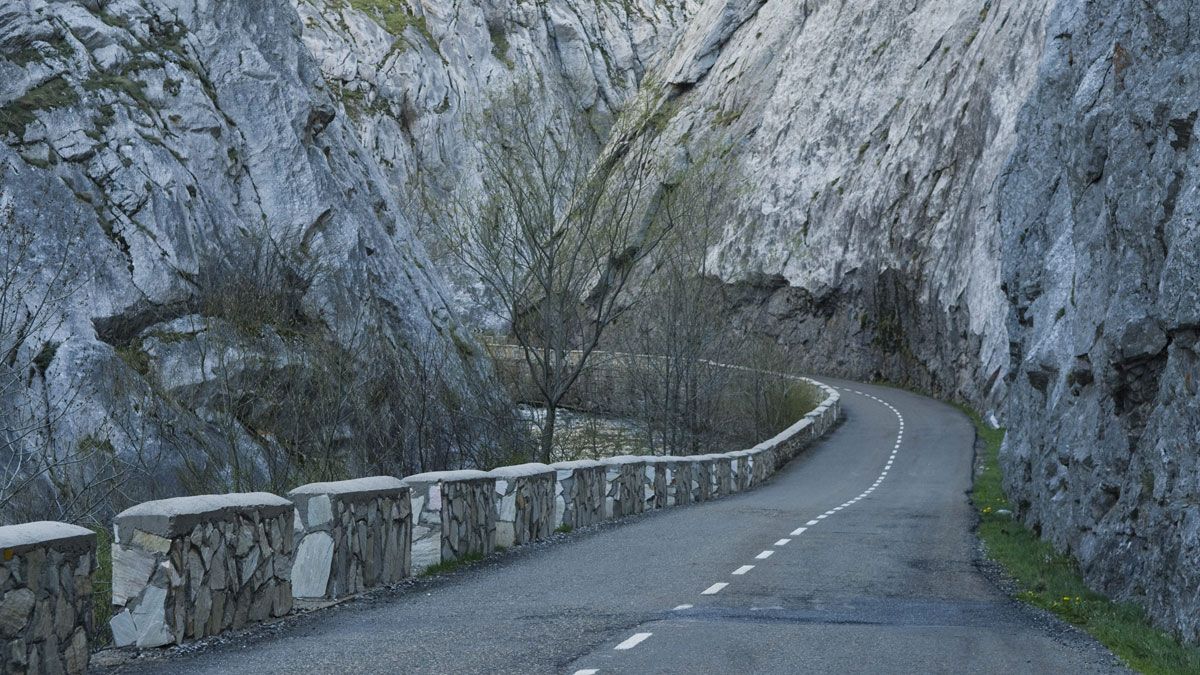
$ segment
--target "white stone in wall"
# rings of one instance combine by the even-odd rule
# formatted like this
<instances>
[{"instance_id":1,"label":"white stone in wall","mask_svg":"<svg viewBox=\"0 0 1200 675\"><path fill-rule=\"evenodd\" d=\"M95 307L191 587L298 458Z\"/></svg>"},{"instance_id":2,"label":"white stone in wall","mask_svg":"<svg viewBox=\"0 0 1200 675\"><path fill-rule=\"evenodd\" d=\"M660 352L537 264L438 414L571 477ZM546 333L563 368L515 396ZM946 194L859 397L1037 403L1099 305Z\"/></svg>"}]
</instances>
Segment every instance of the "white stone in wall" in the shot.
<instances>
[{"instance_id":1,"label":"white stone in wall","mask_svg":"<svg viewBox=\"0 0 1200 675\"><path fill-rule=\"evenodd\" d=\"M498 520L496 526L496 545L507 548L513 546L515 542L515 529L513 521Z\"/></svg>"},{"instance_id":2,"label":"white stone in wall","mask_svg":"<svg viewBox=\"0 0 1200 675\"><path fill-rule=\"evenodd\" d=\"M516 493L504 495L500 503L499 516L500 520L512 522L516 520Z\"/></svg>"},{"instance_id":3,"label":"white stone in wall","mask_svg":"<svg viewBox=\"0 0 1200 675\"><path fill-rule=\"evenodd\" d=\"M329 495L324 494L311 497L308 501L307 510L307 520L309 528L317 528L323 526L332 520L332 508Z\"/></svg>"},{"instance_id":4,"label":"white stone in wall","mask_svg":"<svg viewBox=\"0 0 1200 675\"><path fill-rule=\"evenodd\" d=\"M157 647L169 644L174 641L166 624L166 607L167 589L154 586L150 586L145 588L134 607L122 611L110 621L115 645L119 647L135 645L141 648Z\"/></svg>"},{"instance_id":5,"label":"white stone in wall","mask_svg":"<svg viewBox=\"0 0 1200 675\"><path fill-rule=\"evenodd\" d=\"M411 549L412 561L412 567L414 571L419 571L441 562L441 539L440 525L436 528L419 525L414 525L413 529Z\"/></svg>"},{"instance_id":6,"label":"white stone in wall","mask_svg":"<svg viewBox=\"0 0 1200 675\"><path fill-rule=\"evenodd\" d=\"M112 555L112 604L118 606L124 606L130 598L135 597L147 583L153 572L156 562L153 554L136 549L126 548L114 543L111 547Z\"/></svg>"},{"instance_id":7,"label":"white stone in wall","mask_svg":"<svg viewBox=\"0 0 1200 675\"><path fill-rule=\"evenodd\" d=\"M297 550L296 559L291 572L294 598L320 598L326 594L333 556L334 541L326 532L314 532L303 538Z\"/></svg>"}]
</instances>

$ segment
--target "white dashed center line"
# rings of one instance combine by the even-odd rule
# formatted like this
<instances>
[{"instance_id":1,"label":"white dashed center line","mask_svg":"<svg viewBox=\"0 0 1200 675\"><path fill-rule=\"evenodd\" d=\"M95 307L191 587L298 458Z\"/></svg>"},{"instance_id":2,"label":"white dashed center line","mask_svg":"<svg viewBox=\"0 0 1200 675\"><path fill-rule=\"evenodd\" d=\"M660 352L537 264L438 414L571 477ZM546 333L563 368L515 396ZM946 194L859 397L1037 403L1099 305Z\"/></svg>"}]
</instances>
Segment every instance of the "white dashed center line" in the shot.
<instances>
[{"instance_id":1,"label":"white dashed center line","mask_svg":"<svg viewBox=\"0 0 1200 675\"><path fill-rule=\"evenodd\" d=\"M637 633L625 640L614 648L616 650L627 650L632 649L652 635L652 633L647 632L645 633Z\"/></svg>"},{"instance_id":2,"label":"white dashed center line","mask_svg":"<svg viewBox=\"0 0 1200 675\"><path fill-rule=\"evenodd\" d=\"M857 390L844 389L873 400L884 405L898 417L899 428L894 446L883 469L871 486L855 497L807 522L804 526L796 528L790 534L793 538L803 533L810 527L817 525L823 520L868 497L884 480L893 464L902 442L905 423L901 414L895 407L879 398ZM616 646L615 650L630 650L651 636L651 632L635 634ZM728 586L728 582L718 582L701 591L701 595L715 595ZM754 569L755 565L742 565L733 571L731 575L742 576ZM771 557L775 551L767 549L754 556L756 560L764 560ZM573 675L595 675L598 669L585 669L576 671ZM775 542L774 546L784 546L791 542L791 538L781 538ZM692 604L683 604L676 607L671 611L679 611L693 608Z\"/></svg>"}]
</instances>

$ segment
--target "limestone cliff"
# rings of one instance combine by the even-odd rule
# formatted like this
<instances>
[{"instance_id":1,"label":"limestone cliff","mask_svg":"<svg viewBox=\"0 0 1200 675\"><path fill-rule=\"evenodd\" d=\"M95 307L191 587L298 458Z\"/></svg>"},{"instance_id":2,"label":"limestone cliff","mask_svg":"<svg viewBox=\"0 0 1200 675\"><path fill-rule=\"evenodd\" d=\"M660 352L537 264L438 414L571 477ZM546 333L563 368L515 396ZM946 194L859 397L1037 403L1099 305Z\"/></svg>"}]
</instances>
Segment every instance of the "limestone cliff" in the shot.
<instances>
[{"instance_id":1,"label":"limestone cliff","mask_svg":"<svg viewBox=\"0 0 1200 675\"><path fill-rule=\"evenodd\" d=\"M432 402L440 396L471 425L496 396L487 365L451 312L449 298L377 163L372 159L302 38L303 21L287 0L240 2L134 0L53 2L21 0L0 5L0 210L8 255L16 251L25 293L4 296L5 382L5 466L40 473L21 457L57 456L65 462L40 477L91 482L84 467L119 475L121 501L192 490L287 486L280 460L311 468L323 458L287 456L282 437L307 435L314 410L289 410L272 398L287 391L297 403L358 395L379 400L405 390ZM465 452L487 446L487 429L454 429L449 415L431 416L418 433L412 419L395 423L414 438L367 450L381 457L409 442L426 450L445 445L451 455L406 458L396 469L471 463ZM312 448L354 443L350 413L331 413L328 438L304 441ZM352 390L362 366L396 369L390 385L377 394ZM270 371L281 388L264 398ZM420 366L428 380L407 379ZM318 387L346 386L347 392L319 391Z\"/></svg>"},{"instance_id":2,"label":"limestone cliff","mask_svg":"<svg viewBox=\"0 0 1200 675\"><path fill-rule=\"evenodd\" d=\"M888 379L982 406L1010 428L1002 459L1020 517L1078 558L1089 581L1119 599L1140 602L1163 624L1192 640L1200 636L1200 511L1198 499L1197 298L1200 285L1196 126L1200 10L1192 3L906 0L902 2L715 0L704 4L652 69L644 96L658 105L654 129L663 155L729 153L747 188L713 255L739 318L778 338L812 371Z\"/></svg>"},{"instance_id":3,"label":"limestone cliff","mask_svg":"<svg viewBox=\"0 0 1200 675\"><path fill-rule=\"evenodd\" d=\"M598 152L628 99L636 92L650 63L688 14L691 3L685 0L631 0L623 2L567 1L546 3L506 0L361 2L356 0L294 0L304 26L304 39L366 148L377 161L419 236L427 243L442 273L452 279L460 311L477 323L496 325L488 313L479 310L486 302L483 291L449 259L442 256L437 234L430 228L426 201L477 198L480 161L470 128L476 116L494 105L511 105L513 91L529 92L534 124L558 132L585 149L584 158ZM474 139L497 143L504 139Z\"/></svg>"}]
</instances>

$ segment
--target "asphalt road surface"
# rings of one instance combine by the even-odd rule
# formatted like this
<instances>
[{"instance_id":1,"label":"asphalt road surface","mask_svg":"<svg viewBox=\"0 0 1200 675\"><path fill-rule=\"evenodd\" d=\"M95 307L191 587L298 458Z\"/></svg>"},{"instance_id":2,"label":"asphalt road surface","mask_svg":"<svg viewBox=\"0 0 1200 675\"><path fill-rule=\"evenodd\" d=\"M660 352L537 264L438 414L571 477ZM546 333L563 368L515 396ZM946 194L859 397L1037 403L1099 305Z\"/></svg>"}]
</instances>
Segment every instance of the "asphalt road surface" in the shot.
<instances>
[{"instance_id":1,"label":"asphalt road surface","mask_svg":"<svg viewBox=\"0 0 1200 675\"><path fill-rule=\"evenodd\" d=\"M118 672L221 673L894 673L1071 673L1124 672L1106 649L1046 614L1011 600L978 566L969 500L974 434L969 420L949 406L903 391L828 380L842 390L845 422L757 490L702 504L657 512L510 553L445 578L345 604L197 652L120 666Z\"/></svg>"}]
</instances>

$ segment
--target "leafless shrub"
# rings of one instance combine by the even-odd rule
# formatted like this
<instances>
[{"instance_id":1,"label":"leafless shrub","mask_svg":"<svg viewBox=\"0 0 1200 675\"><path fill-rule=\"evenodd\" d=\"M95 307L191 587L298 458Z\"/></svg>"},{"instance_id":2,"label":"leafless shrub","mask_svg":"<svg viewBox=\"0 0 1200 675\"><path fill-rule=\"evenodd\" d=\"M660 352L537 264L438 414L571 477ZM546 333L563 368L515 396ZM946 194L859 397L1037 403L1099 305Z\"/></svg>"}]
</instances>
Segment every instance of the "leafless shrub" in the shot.
<instances>
[{"instance_id":1,"label":"leafless shrub","mask_svg":"<svg viewBox=\"0 0 1200 675\"><path fill-rule=\"evenodd\" d=\"M464 185L464 195L434 209L431 216L456 259L485 286L521 352L544 411L539 450L544 461L552 457L558 410L586 369L604 334L631 306L630 281L639 265L655 250L663 235L656 222L643 218L644 206L658 198L661 185L653 180L651 142L643 127L633 124L616 132L620 141L611 145L612 151L597 162L573 140L586 134L563 132L539 119L534 90L517 88L492 104L477 121L471 134L483 163L481 185ZM487 196L483 204L476 207L469 197L477 193Z\"/></svg>"}]
</instances>

